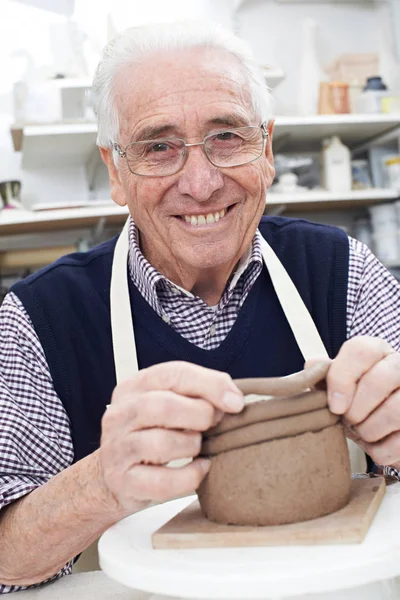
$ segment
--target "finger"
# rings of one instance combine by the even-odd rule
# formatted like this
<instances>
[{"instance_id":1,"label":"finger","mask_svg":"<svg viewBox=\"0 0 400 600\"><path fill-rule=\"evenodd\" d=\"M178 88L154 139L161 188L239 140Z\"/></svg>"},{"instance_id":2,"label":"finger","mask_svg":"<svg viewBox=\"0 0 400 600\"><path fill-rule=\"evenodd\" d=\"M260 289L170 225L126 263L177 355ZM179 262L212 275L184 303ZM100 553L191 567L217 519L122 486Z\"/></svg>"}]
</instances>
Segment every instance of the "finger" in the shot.
<instances>
[{"instance_id":1,"label":"finger","mask_svg":"<svg viewBox=\"0 0 400 600\"><path fill-rule=\"evenodd\" d=\"M140 391L172 391L178 394L195 398L201 398L207 401L220 410L230 412L239 412L244 406L243 395L234 383L228 374L198 366L191 363L180 361L174 361L159 364L142 370L132 379L122 382L116 389L119 395L128 395Z\"/></svg>"},{"instance_id":2,"label":"finger","mask_svg":"<svg viewBox=\"0 0 400 600\"><path fill-rule=\"evenodd\" d=\"M192 458L199 454L201 447L201 434L197 432L186 432L162 429L147 429L133 432L121 442L121 449L130 461L130 466L137 464L146 464L163 465L172 460L183 458Z\"/></svg>"},{"instance_id":3,"label":"finger","mask_svg":"<svg viewBox=\"0 0 400 600\"><path fill-rule=\"evenodd\" d=\"M393 433L382 440L378 442L370 444L366 443L363 445L365 450L375 463L379 465L389 465L396 466L396 463L400 463L400 432L398 431Z\"/></svg>"},{"instance_id":4,"label":"finger","mask_svg":"<svg viewBox=\"0 0 400 600\"><path fill-rule=\"evenodd\" d=\"M168 467L158 466L137 465L128 472L126 478L126 483L127 489L131 488L132 492L132 500L151 500L160 502L195 492L209 469L211 462L207 459L202 458L195 460L188 465L180 468L172 469Z\"/></svg>"},{"instance_id":5,"label":"finger","mask_svg":"<svg viewBox=\"0 0 400 600\"><path fill-rule=\"evenodd\" d=\"M201 434L197 432L187 432L159 429L148 429L133 432L121 439L117 438L118 434L103 440L101 445L104 458L107 462L108 471L127 471L137 464L151 464L162 465L176 459L196 457L199 453L201 446Z\"/></svg>"},{"instance_id":6,"label":"finger","mask_svg":"<svg viewBox=\"0 0 400 600\"><path fill-rule=\"evenodd\" d=\"M370 414L366 420L353 428L363 441L370 443L379 441L400 429L400 390L393 394L375 410Z\"/></svg>"},{"instance_id":7,"label":"finger","mask_svg":"<svg viewBox=\"0 0 400 600\"><path fill-rule=\"evenodd\" d=\"M200 431L205 431L216 424L222 418L223 412L215 408L206 400L188 398L170 391L152 391L127 395L124 402L120 400L109 407L103 418L103 430L117 429L120 435L126 434L130 431L154 427L163 427L171 429L180 429Z\"/></svg>"},{"instance_id":8,"label":"finger","mask_svg":"<svg viewBox=\"0 0 400 600\"><path fill-rule=\"evenodd\" d=\"M394 391L400 387L400 354L393 352L386 356L372 367L369 371L362 376L357 385L352 402L346 414L346 419L353 424L358 424L366 420Z\"/></svg>"},{"instance_id":9,"label":"finger","mask_svg":"<svg viewBox=\"0 0 400 600\"><path fill-rule=\"evenodd\" d=\"M332 363L332 360L325 357L315 357L308 359L304 364L304 369L306 370L311 368L318 364L325 363Z\"/></svg>"},{"instance_id":10,"label":"finger","mask_svg":"<svg viewBox=\"0 0 400 600\"><path fill-rule=\"evenodd\" d=\"M378 338L373 338L365 336L353 338L344 343L337 356L332 363L327 376L328 400L330 408L335 414L344 414L349 408L353 400L356 390L358 382L364 374L368 372L371 368L386 356L395 351L385 341Z\"/></svg>"}]
</instances>

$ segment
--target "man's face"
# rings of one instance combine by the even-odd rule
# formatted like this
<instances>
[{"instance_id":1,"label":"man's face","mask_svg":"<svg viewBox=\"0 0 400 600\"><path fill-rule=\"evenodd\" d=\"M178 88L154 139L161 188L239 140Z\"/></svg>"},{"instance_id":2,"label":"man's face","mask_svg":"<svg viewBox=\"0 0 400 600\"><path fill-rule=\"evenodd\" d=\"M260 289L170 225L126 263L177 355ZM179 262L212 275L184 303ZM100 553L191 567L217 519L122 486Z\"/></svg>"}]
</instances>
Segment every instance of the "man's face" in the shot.
<instances>
[{"instance_id":1,"label":"man's face","mask_svg":"<svg viewBox=\"0 0 400 600\"><path fill-rule=\"evenodd\" d=\"M227 168L214 167L208 160L201 145L190 148L185 165L177 174L161 177L138 176L130 172L125 159L121 158L118 171L112 166L111 151L103 151L103 156L108 162L113 200L121 205L127 204L131 214L139 229L142 248L147 258L161 270L164 264L169 266L166 272L195 272L204 269L232 268L250 244L264 209L267 190L274 176L271 147L272 126L265 153L258 160L242 166ZM149 57L139 66L127 67L119 73L115 83L116 96L115 101L119 116L120 130L119 144L123 148L132 141L140 141L149 137L149 128L163 128L162 138L182 138L188 143L200 142L211 132L249 125L259 125L252 111L249 93L245 78L235 58L224 52L213 49L191 49L180 52L170 52ZM197 217L218 214L222 217L216 222L205 223Z\"/></svg>"}]
</instances>

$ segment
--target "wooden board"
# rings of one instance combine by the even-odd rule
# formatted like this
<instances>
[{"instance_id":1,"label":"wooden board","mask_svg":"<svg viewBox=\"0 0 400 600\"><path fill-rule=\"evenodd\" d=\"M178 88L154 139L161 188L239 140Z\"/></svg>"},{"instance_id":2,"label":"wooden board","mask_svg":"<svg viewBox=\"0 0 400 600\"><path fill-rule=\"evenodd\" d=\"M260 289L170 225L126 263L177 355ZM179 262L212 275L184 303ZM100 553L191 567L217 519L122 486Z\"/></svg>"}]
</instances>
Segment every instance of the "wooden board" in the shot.
<instances>
[{"instance_id":1,"label":"wooden board","mask_svg":"<svg viewBox=\"0 0 400 600\"><path fill-rule=\"evenodd\" d=\"M176 549L230 547L296 545L347 544L362 542L385 494L386 484L383 478L367 478L352 480L350 501L347 506L335 513L313 520L287 525L258 527L225 525L214 523L206 519L202 514L197 499L152 535L153 549Z\"/></svg>"}]
</instances>

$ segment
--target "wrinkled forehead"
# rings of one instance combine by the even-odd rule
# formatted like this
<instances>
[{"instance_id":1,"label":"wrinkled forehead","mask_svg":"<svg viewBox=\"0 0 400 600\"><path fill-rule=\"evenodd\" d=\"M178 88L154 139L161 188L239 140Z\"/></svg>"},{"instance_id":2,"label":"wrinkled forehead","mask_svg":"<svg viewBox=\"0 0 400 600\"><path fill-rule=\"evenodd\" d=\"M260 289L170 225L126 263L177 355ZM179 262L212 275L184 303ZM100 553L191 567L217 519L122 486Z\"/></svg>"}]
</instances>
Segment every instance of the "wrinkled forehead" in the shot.
<instances>
[{"instance_id":1,"label":"wrinkled forehead","mask_svg":"<svg viewBox=\"0 0 400 600\"><path fill-rule=\"evenodd\" d=\"M182 104L199 107L221 104L235 105L239 112L252 112L252 101L250 89L244 69L237 58L226 51L213 48L191 48L178 51L174 50L153 54L141 59L139 63L128 64L121 69L114 80L114 92L115 106L122 121L139 119L145 114L161 112L165 113L177 111Z\"/></svg>"}]
</instances>

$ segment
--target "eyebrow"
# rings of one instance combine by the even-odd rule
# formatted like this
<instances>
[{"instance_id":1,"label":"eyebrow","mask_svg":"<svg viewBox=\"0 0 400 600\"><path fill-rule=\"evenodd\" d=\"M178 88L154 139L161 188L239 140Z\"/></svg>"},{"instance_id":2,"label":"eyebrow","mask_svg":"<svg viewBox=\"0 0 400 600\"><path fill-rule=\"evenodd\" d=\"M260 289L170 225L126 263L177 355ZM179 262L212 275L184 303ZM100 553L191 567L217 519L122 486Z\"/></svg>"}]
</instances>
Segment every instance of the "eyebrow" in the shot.
<instances>
[{"instance_id":1,"label":"eyebrow","mask_svg":"<svg viewBox=\"0 0 400 600\"><path fill-rule=\"evenodd\" d=\"M212 119L207 122L208 125L222 126L234 128L243 127L251 125L251 123L245 118L241 116L232 114L228 112L227 114L216 117Z\"/></svg>"},{"instance_id":2,"label":"eyebrow","mask_svg":"<svg viewBox=\"0 0 400 600\"><path fill-rule=\"evenodd\" d=\"M158 126L147 126L142 129L134 136L136 141L153 140L166 135L173 134L177 134L177 127L171 123ZM247 126L250 124L246 118L236 115L230 114L226 114L214 118L207 121L207 126L222 126L231 128L235 128Z\"/></svg>"},{"instance_id":3,"label":"eyebrow","mask_svg":"<svg viewBox=\"0 0 400 600\"><path fill-rule=\"evenodd\" d=\"M147 126L140 130L135 136L135 141L150 140L156 139L165 134L171 133L177 130L175 126L171 124L166 124L158 126Z\"/></svg>"}]
</instances>

